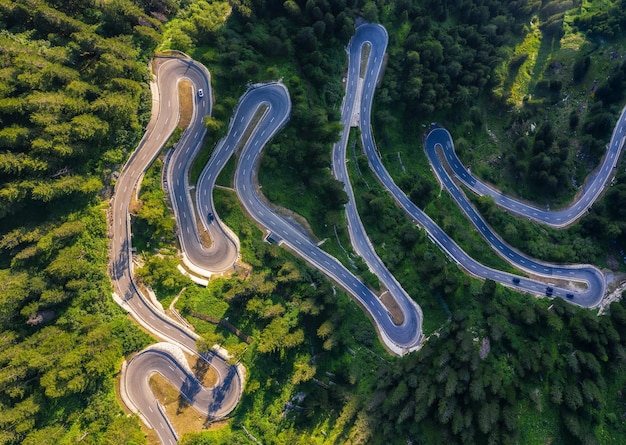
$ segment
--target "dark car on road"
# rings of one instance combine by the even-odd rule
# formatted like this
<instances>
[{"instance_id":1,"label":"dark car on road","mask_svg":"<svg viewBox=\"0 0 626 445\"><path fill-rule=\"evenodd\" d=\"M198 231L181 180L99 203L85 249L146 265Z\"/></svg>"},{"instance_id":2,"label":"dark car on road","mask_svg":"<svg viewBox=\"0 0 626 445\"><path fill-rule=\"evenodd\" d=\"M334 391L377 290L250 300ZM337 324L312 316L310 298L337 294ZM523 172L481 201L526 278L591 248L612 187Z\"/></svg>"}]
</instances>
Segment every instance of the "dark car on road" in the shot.
<instances>
[{"instance_id":1,"label":"dark car on road","mask_svg":"<svg viewBox=\"0 0 626 445\"><path fill-rule=\"evenodd\" d=\"M566 296L568 299L572 299L574 298L574 294L570 293L567 293Z\"/></svg>"},{"instance_id":2,"label":"dark car on road","mask_svg":"<svg viewBox=\"0 0 626 445\"><path fill-rule=\"evenodd\" d=\"M520 278L515 277L515 278L512 279L512 281L515 285L519 285L520 283Z\"/></svg>"},{"instance_id":3,"label":"dark car on road","mask_svg":"<svg viewBox=\"0 0 626 445\"><path fill-rule=\"evenodd\" d=\"M214 214L211 212L209 212L207 218L208 218L208 222L210 223L214 221Z\"/></svg>"},{"instance_id":4,"label":"dark car on road","mask_svg":"<svg viewBox=\"0 0 626 445\"><path fill-rule=\"evenodd\" d=\"M551 287L547 287L546 290L546 295L548 296L552 296L553 292L554 289Z\"/></svg>"}]
</instances>

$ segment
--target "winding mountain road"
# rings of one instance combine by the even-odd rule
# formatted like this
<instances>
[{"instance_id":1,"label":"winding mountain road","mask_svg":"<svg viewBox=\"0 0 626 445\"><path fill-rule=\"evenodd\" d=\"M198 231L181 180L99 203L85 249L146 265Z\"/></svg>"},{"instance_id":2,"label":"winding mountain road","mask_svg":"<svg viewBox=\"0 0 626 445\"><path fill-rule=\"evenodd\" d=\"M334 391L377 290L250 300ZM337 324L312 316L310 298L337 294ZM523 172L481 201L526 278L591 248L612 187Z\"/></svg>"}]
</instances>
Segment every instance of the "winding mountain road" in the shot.
<instances>
[{"instance_id":1,"label":"winding mountain road","mask_svg":"<svg viewBox=\"0 0 626 445\"><path fill-rule=\"evenodd\" d=\"M438 178L494 250L511 265L537 278L526 278L489 268L474 260L420 209L410 201L404 192L396 185L379 157L372 133L370 118L373 96L387 42L387 31L380 25L364 24L359 26L351 42L349 51L352 59L354 53L361 53L364 44L368 43L371 47L367 65L362 84L362 97L358 114L359 118L357 124L361 130L361 138L371 169L379 180L409 217L425 229L431 239L441 248L458 264L473 275L485 279L491 279L507 286L538 295L549 295L553 297L561 297L581 306L592 307L598 304L606 294L606 284L603 274L596 267L588 265L552 265L532 259L506 244L498 235L494 233L481 216L449 177L435 153L435 147L447 143L443 136L450 135L444 130L434 130L427 136L426 145L428 157ZM357 75L351 71L348 75Z\"/></svg>"},{"instance_id":2,"label":"winding mountain road","mask_svg":"<svg viewBox=\"0 0 626 445\"><path fill-rule=\"evenodd\" d=\"M187 177L190 165L206 132L202 120L211 108L210 77L205 67L187 58L170 58L159 65L156 85L153 90L153 114L144 137L120 174L111 206L111 254L110 273L118 303L132 314L142 326L170 345L149 348L136 355L128 365L123 383L130 404L157 433L164 444L177 443L176 433L150 390L148 383L151 375L157 372L172 383L199 412L215 418L226 416L234 409L241 395L243 382L238 369L229 365L217 354L205 357L219 374L219 382L214 388L203 388L175 348L194 354L197 335L167 316L138 290L133 280L129 205L139 180L176 126L179 114L177 82L186 79L209 94L195 96L193 119L168 163L167 184L177 218L179 238L187 267L206 275L230 269L237 259L239 246L236 236L222 224L213 206L212 193L217 176L230 157L240 150L234 180L235 190L248 215L267 232L267 240L284 246L327 275L359 302L374 322L381 339L388 349L400 355L419 348L422 338L422 312L378 258L359 218L346 166L346 149L350 126L359 126L362 142L372 171L398 204L414 222L424 228L430 238L463 268L473 275L538 295L545 295L547 286L552 288L550 294L581 306L591 307L599 303L606 291L606 279L596 267L585 265L555 265L539 262L510 247L489 227L448 174L439 156L440 151L460 180L477 193L492 195L499 204L518 214L560 227L575 221L598 196L621 152L625 140L626 110L622 112L607 154L597 174L589 179L582 197L566 210L545 212L506 197L474 178L462 165L455 154L450 134L440 127L431 131L426 140L426 152L437 177L487 241L505 260L531 277L527 278L486 267L474 260L404 194L383 166L372 135L370 117L374 93L381 71L388 38L386 30L381 25L363 24L358 27L348 47L349 64L341 119L343 130L332 154L333 175L344 183L349 199L346 212L352 245L393 296L405 316L403 323L397 326L376 295L335 258L323 251L290 221L276 213L263 199L256 181L257 170L263 147L289 120L291 102L286 87L279 82L252 85L241 98L230 122L227 135L218 143L196 186L194 205ZM205 247L200 240L198 222L211 235L211 247ZM362 64L363 47L369 45L368 63Z\"/></svg>"},{"instance_id":3,"label":"winding mountain road","mask_svg":"<svg viewBox=\"0 0 626 445\"><path fill-rule=\"evenodd\" d=\"M195 101L191 122L179 141L167 165L167 181L177 223L178 233L183 261L187 268L198 275L207 276L232 269L238 257L239 245L238 239L218 217L209 218L209 214L215 215L212 192L217 177L234 152L232 148L226 147L222 144L218 144L201 174L196 188L195 205L191 194L193 190L189 183L189 171L194 159L201 148L204 137L207 131L203 121L203 117L210 114L212 98L209 73L203 65L191 61L189 67L184 69L180 68L174 75L183 75L192 82ZM211 245L207 248L201 240L199 228L210 235ZM176 79L166 77L162 82L176 83ZM196 92L200 90L207 93L200 97Z\"/></svg>"},{"instance_id":4,"label":"winding mountain road","mask_svg":"<svg viewBox=\"0 0 626 445\"><path fill-rule=\"evenodd\" d=\"M160 339L174 344L191 354L196 354L195 343L197 335L169 317L138 290L133 278L132 248L129 205L142 175L158 154L177 124L179 115L178 82L185 78L208 89L209 79L205 68L188 58L170 57L158 65L157 84L152 85L153 100L152 115L144 136L124 167L116 183L114 195L111 203L110 246L110 261L109 272L114 288L114 299L145 328ZM221 380L211 393L214 397L214 401L200 400L214 416L223 416L232 411L239 401L243 388L242 378L237 368L229 365L220 356L208 353L205 357L219 374L231 377ZM155 410L148 402L154 403L154 396L149 391L134 399L133 392L129 392L131 408L140 412L144 421L156 431L163 444L176 443L174 431L161 410ZM124 384L127 388L143 387L153 371L154 360L133 360L129 363ZM198 138L187 136L198 129L207 106L204 98L200 103L199 111L194 111L193 121L178 145L178 150L186 151L189 144L198 144ZM167 377L167 370L159 368L161 374ZM145 352L144 357L152 356L155 352ZM219 400L219 407L214 406ZM173 200L177 199L174 192ZM171 382L176 385L176 380Z\"/></svg>"},{"instance_id":5,"label":"winding mountain road","mask_svg":"<svg viewBox=\"0 0 626 445\"><path fill-rule=\"evenodd\" d=\"M441 147L445 160L456 177L460 181L477 195L490 196L494 198L496 204L514 214L557 228L563 228L573 223L583 216L598 198L609 182L623 150L626 139L626 107L624 107L615 127L606 153L599 166L585 181L582 187L582 193L564 209L550 210L541 209L525 202L509 197L475 177L470 171L463 166L454 149L452 137L445 128L437 128L432 130L433 134L428 136L426 149L429 154L429 158L434 154L436 146Z\"/></svg>"},{"instance_id":6,"label":"winding mountain road","mask_svg":"<svg viewBox=\"0 0 626 445\"><path fill-rule=\"evenodd\" d=\"M420 307L406 292L380 259L371 243L359 216L354 195L348 174L346 152L353 113L359 102L371 101L374 89L379 77L386 47L386 34L367 32L372 27L383 30L382 26L363 25L358 28L347 49L349 60L346 82L346 91L341 109L341 123L343 127L339 141L333 146L332 157L332 171L336 179L342 182L349 199L346 207L347 227L354 250L366 263L370 271L374 273L396 302L403 314L403 323L398 326L391 321L387 309L383 307L381 311L373 307L370 311L379 327L389 333L394 332L393 341L402 345L408 351L418 348L422 335L422 312ZM367 90L361 82L361 47L366 42L371 45L367 67ZM385 315L375 316L380 312ZM398 343L401 338L403 343Z\"/></svg>"},{"instance_id":7,"label":"winding mountain road","mask_svg":"<svg viewBox=\"0 0 626 445\"><path fill-rule=\"evenodd\" d=\"M276 213L265 204L255 184L256 173L261 150L267 142L287 121L291 108L291 103L286 87L280 83L270 83L251 87L241 99L233 117L227 140L233 137L232 143L236 143L235 136L250 131L249 126L252 118L264 106L265 110L252 131L241 152L235 174L235 189L239 198L249 215L260 225L265 228L270 239L291 250L324 273L337 283L358 301L374 321L382 341L390 350L400 355L418 348L421 340L421 318L415 305L407 304L404 323L397 325L393 323L386 309L375 294L359 279L336 259L321 249L289 221Z\"/></svg>"},{"instance_id":8,"label":"winding mountain road","mask_svg":"<svg viewBox=\"0 0 626 445\"><path fill-rule=\"evenodd\" d=\"M210 388L203 386L189 366L185 357L181 350L169 343L161 343L152 346L142 351L133 357L126 370L125 375L124 389L127 395L140 410L140 415L145 418L156 431L162 443L168 445L177 443L178 438L175 430L168 420L163 408L153 395L149 384L150 376L158 374L168 381L194 409L207 418L216 419L223 418L231 412L233 407L227 400L230 395L232 385L237 383L238 374L235 367L214 366L213 359L207 358L210 364L217 370L218 383Z\"/></svg>"}]
</instances>

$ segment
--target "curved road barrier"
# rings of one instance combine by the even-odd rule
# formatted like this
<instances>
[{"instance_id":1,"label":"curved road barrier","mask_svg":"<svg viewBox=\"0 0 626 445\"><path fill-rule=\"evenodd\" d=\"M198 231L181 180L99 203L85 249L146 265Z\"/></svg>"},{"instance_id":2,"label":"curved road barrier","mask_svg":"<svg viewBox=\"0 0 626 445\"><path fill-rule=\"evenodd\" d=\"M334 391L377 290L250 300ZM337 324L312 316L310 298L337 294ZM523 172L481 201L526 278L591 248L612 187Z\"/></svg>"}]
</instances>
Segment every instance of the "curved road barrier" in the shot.
<instances>
[{"instance_id":1,"label":"curved road barrier","mask_svg":"<svg viewBox=\"0 0 626 445\"><path fill-rule=\"evenodd\" d=\"M110 261L109 272L114 288L114 299L145 328L159 338L177 345L191 354L196 354L195 341L199 336L168 317L138 290L133 278L132 251L129 205L140 178L157 155L175 127L179 117L178 81L185 78L208 89L209 85L206 69L190 59L169 58L159 65L156 85L151 85L153 96L152 116L145 133L137 148L125 165L117 181L111 205ZM211 409L220 417L232 411L239 401L243 388L242 378L238 369L229 365L217 354L208 354L204 357L220 374L231 376L219 382L212 392L219 395L220 409ZM173 430L164 414L160 411L149 418L145 418L165 444L176 440ZM178 150L185 151L187 143L198 143L195 137L188 137L189 133L200 127L202 118L198 112L194 112L194 120L178 145ZM131 409L146 414L151 408L143 403L147 400L155 400L151 392L146 392L143 398L135 399ZM167 368L159 368L159 372L165 376L168 372ZM133 387L133 382L123 382L128 387ZM128 369L135 369L135 364Z\"/></svg>"},{"instance_id":2,"label":"curved road barrier","mask_svg":"<svg viewBox=\"0 0 626 445\"><path fill-rule=\"evenodd\" d=\"M432 156L435 145L446 143L440 136L448 133L441 131L434 131L430 133L426 143L427 152L437 175L454 198L488 242L506 261L523 271L546 280L545 282L503 272L484 266L470 257L440 228L420 209L408 199L404 193L395 183L384 167L378 154L372 134L370 118L373 95L387 41L387 33L381 25L364 24L358 27L349 48L351 57L360 56L364 44L369 43L371 48L366 71L362 84L362 95L358 117L358 125L361 130L362 143L371 168L375 175L409 217L424 228L431 239L457 263L470 273L480 278L491 279L507 286L538 295L558 296L576 304L587 307L593 307L601 301L606 291L606 284L603 274L593 266L550 265L527 257L509 246L490 229L478 213L451 180L441 165ZM586 284L586 289L576 286L575 282ZM349 76L357 75L350 71Z\"/></svg>"},{"instance_id":3,"label":"curved road barrier","mask_svg":"<svg viewBox=\"0 0 626 445\"><path fill-rule=\"evenodd\" d=\"M436 128L432 130L433 135L429 134L427 140L427 153L434 152L434 144L441 147L446 161L456 178L476 194L481 195L487 195L493 197L497 205L516 215L557 228L563 228L575 222L587 212L598 198L613 175L626 140L626 107L624 107L614 129L607 151L600 165L585 181L582 187L582 193L568 207L557 210L544 210L519 200L509 197L473 176L471 172L463 166L454 149L452 137L445 128Z\"/></svg>"}]
</instances>

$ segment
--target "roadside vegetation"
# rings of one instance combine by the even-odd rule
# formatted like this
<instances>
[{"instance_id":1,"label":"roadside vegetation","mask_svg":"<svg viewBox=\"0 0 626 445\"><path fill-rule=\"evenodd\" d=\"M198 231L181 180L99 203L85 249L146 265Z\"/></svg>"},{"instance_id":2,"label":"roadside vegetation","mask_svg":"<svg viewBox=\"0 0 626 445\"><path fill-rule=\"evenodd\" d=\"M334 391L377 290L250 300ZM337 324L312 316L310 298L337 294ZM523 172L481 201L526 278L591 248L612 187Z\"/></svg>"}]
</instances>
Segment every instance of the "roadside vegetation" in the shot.
<instances>
[{"instance_id":1,"label":"roadside vegetation","mask_svg":"<svg viewBox=\"0 0 626 445\"><path fill-rule=\"evenodd\" d=\"M594 206L593 214L584 216L577 224L565 229L554 229L512 215L496 206L494 200L487 197L477 197L468 191L466 193L496 232L500 234L505 241L536 259L556 263L568 263L591 264L616 270L624 270L623 262L616 250L616 239L608 235L608 230L617 230L624 223L617 213L619 208L607 207L602 202ZM606 198L610 203L614 198L614 194L618 192L611 188Z\"/></svg>"},{"instance_id":2,"label":"roadside vegetation","mask_svg":"<svg viewBox=\"0 0 626 445\"><path fill-rule=\"evenodd\" d=\"M244 395L228 428L185 437L182 443L235 443L245 437L244 428L266 443L297 443L310 435L324 437L320 431L308 431L309 427L319 421L336 422L334 412L340 411L344 403L344 390L336 392L332 388L346 387L346 391L356 391L374 375L375 363L390 360L378 341L372 324L364 314L362 309L318 272L306 266L303 262L281 247L263 242L257 228L244 215L232 192L216 189L216 206L221 218L239 235L242 246L243 260L253 266L252 270L242 270L233 277L212 280L206 289L191 287L183 292L177 306L203 337L197 345L202 349L217 343L227 348L235 361L240 361L248 368L248 379ZM226 329L199 319L193 313L199 313L226 320L252 339L249 345ZM304 422L309 426L294 428L293 422Z\"/></svg>"},{"instance_id":3,"label":"roadside vegetation","mask_svg":"<svg viewBox=\"0 0 626 445\"><path fill-rule=\"evenodd\" d=\"M581 187L585 178L598 164L604 153L617 117L624 104L624 36L615 30L623 28L624 18L616 11L621 2L583 2L579 5L562 2L546 2L534 13L524 38L515 45L511 56L504 59L496 70L493 93L482 98L480 104L498 109L500 113L482 113L457 119L449 124L459 153L465 164L475 173L499 187L507 193L531 200L541 206L560 207L570 201Z\"/></svg>"},{"instance_id":4,"label":"roadside vegetation","mask_svg":"<svg viewBox=\"0 0 626 445\"><path fill-rule=\"evenodd\" d=\"M138 252L149 251L170 245L175 241L175 219L166 202L166 196L161 186L161 178L163 174L163 162L159 156L146 172L139 186L138 200L134 202L131 211L132 217L133 246Z\"/></svg>"},{"instance_id":5,"label":"roadside vegetation","mask_svg":"<svg viewBox=\"0 0 626 445\"><path fill-rule=\"evenodd\" d=\"M596 357L603 365L599 375L569 370L566 358L577 349L593 355L594 347L582 346L581 327L593 321L607 326L615 322L608 316L597 318L588 311L574 309L560 301L536 300L488 282L471 279L453 265L402 214L381 190L357 149L350 166L366 227L380 254L425 309L426 332L438 331L421 352L399 360L382 354L371 362L361 362L356 348L364 348L361 337L344 340L345 348L326 350L325 323L318 325L317 338L306 328L302 344L309 344L308 381L295 384L300 345L260 354L281 321L273 321L294 313L302 288L286 299L266 298L264 305L247 295L250 284L261 288L273 272L266 267L287 254L275 246L261 243L258 231L242 216L232 220L238 206L231 202L232 193L217 191L219 210L243 240L245 258L254 268L230 280L216 280L205 290L186 290L178 305L203 334L207 345L215 341L234 349L253 377L230 425L218 431L186 435L183 444L226 443L249 440L248 434L265 443L395 443L408 437L425 443L493 441L535 443L573 438L582 441L608 443L621 437L616 407L620 400L615 391L625 383L607 365L621 366L621 355ZM533 19L545 5L518 2L510 8L498 2L487 8L466 4L464 8L409 1L380 10L374 2L352 4L366 19L383 21L390 32L389 59L375 105L375 132L384 162L408 195L480 258L483 243L445 193L441 196L419 143L422 130L434 119L453 129L460 124L488 139L487 122L498 121L501 107L516 106L492 97L500 84L497 70L515 56L516 47L533 31L535 41L544 35L545 19ZM212 39L223 44L236 29L249 31L238 43L249 52L238 51L236 66L250 70L246 73L251 82L269 79L279 69L297 103L301 94L288 79L295 73L306 88L309 105L326 96L310 76L298 54L296 66L279 63L281 56L270 52L273 25L278 19L286 29L317 16L328 25L325 5L310 1L305 9L295 2L283 5L247 3L248 9L236 5L216 37L196 42L213 74L217 100L222 91L220 76L225 54L203 46ZM350 264L351 255L340 248L350 246L340 212L333 211L306 180L310 166L300 164L312 151L297 142L300 133L307 139L311 130L300 127L304 121L293 119L266 149L259 174L267 198L307 217L318 239L328 238L322 247ZM593 415L580 405L574 390L566 403L562 392L581 378L610 407ZM203 312L217 318L226 318L254 340L249 346L222 327L194 319L190 312ZM335 41L318 38L317 57L335 57L335 66L345 66L345 57L331 47L340 43L335 29ZM355 363L368 372L342 378L331 357L337 355L340 364ZM226 301L237 294L249 299L250 309ZM300 311L298 316L307 328L315 317ZM222 100L231 107L243 89ZM273 360L283 373L266 375ZM272 313L267 319L254 313L256 306ZM330 140L326 144L326 165L330 165ZM338 293L331 305L341 305L344 298ZM220 178L222 185L230 185L228 172ZM493 113L486 112L487 104L499 104ZM482 259L503 267L499 258ZM624 341L613 337L618 351ZM545 381L548 368L555 381ZM254 279L260 268L266 275ZM418 385L423 374L428 384ZM318 362L316 351L325 351ZM472 23L491 24L476 28ZM528 48L541 43L528 41Z\"/></svg>"}]
</instances>

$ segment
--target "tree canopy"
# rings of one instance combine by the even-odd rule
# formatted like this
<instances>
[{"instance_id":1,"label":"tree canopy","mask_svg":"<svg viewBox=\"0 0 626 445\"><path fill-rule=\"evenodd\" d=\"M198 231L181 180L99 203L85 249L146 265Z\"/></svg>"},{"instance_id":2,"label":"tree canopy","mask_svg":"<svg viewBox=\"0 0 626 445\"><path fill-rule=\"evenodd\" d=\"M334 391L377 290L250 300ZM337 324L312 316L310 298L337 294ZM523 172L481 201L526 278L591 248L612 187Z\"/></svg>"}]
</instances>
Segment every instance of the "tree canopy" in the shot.
<instances>
[{"instance_id":1,"label":"tree canopy","mask_svg":"<svg viewBox=\"0 0 626 445\"><path fill-rule=\"evenodd\" d=\"M107 237L105 208L100 205L100 197L109 195L114 171L141 136L142 124L146 123L149 93L146 83L148 56L159 38L161 23L154 15L173 13L178 6L170 0L97 2L44 0L1 0L0 5L0 211L0 405L0 444L58 443L83 438L89 443L139 443L145 439L137 420L120 417L121 411L113 395L113 378L123 356L144 346L148 337L135 328L113 303L107 272Z\"/></svg>"}]
</instances>

